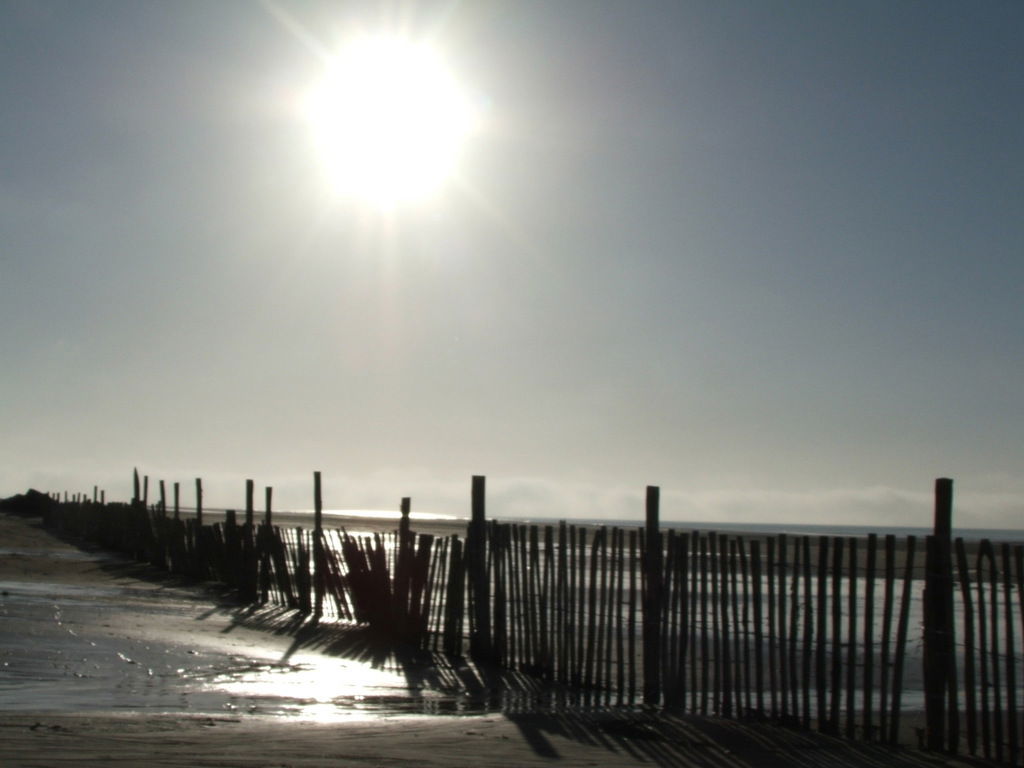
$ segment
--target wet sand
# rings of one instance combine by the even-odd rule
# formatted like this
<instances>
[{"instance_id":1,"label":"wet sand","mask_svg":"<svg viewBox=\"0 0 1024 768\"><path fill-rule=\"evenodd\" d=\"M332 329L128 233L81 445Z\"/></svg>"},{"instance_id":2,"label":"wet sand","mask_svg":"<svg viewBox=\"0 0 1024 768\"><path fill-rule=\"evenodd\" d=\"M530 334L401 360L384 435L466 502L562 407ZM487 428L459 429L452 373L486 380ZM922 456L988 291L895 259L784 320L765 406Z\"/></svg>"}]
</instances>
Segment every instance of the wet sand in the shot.
<instances>
[{"instance_id":1,"label":"wet sand","mask_svg":"<svg viewBox=\"0 0 1024 768\"><path fill-rule=\"evenodd\" d=\"M438 716L416 712L451 711L452 695L423 686L389 664L320 654L283 633L259 630L260 621L239 621L239 608L217 591L163 580L145 568L53 538L34 519L0 515L0 708L0 764L13 766L91 765L217 766L629 766L888 766L981 765L905 749L896 751L771 726L628 711L503 712Z\"/></svg>"}]
</instances>

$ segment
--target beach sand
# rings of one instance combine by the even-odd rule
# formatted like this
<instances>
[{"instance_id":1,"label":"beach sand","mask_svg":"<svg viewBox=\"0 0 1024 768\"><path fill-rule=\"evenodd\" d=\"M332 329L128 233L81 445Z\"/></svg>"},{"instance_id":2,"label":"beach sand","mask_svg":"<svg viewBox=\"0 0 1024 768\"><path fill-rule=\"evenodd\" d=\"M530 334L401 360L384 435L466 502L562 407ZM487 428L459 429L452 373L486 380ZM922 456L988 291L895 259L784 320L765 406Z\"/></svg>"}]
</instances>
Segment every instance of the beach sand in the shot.
<instances>
[{"instance_id":1,"label":"beach sand","mask_svg":"<svg viewBox=\"0 0 1024 768\"><path fill-rule=\"evenodd\" d=\"M143 567L54 538L33 519L0 515L0 766L104 765L193 766L553 766L802 766L826 768L983 765L980 761L853 743L773 726L630 711L499 712L455 715L415 714L432 708L435 698L386 665L301 650L286 633L265 632L238 620L239 609L217 590L169 581ZM330 696L295 693L294 679L311 688L330 684Z\"/></svg>"}]
</instances>

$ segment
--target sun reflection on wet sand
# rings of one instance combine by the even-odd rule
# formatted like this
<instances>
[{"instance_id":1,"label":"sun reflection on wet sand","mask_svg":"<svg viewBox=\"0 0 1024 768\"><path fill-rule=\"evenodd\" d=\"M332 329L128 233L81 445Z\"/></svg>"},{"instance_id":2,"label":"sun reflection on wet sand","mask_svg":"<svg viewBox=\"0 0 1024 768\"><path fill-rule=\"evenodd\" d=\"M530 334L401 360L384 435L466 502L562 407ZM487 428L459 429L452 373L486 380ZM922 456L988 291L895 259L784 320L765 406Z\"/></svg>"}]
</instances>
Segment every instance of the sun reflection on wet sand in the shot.
<instances>
[{"instance_id":1,"label":"sun reflection on wet sand","mask_svg":"<svg viewBox=\"0 0 1024 768\"><path fill-rule=\"evenodd\" d=\"M289 654L287 640L234 625L226 611L205 605L188 590L50 583L4 580L0 597L0 710L80 711L84 710L211 713L235 712L329 720L416 712L429 693L411 688L401 674L363 662L303 651Z\"/></svg>"},{"instance_id":2,"label":"sun reflection on wet sand","mask_svg":"<svg viewBox=\"0 0 1024 768\"><path fill-rule=\"evenodd\" d=\"M101 578L73 584L53 581L0 580L0 711L99 712L265 716L327 723L432 714L477 715L505 709L508 690L517 690L516 685L498 684L464 662L444 661L431 655L411 654L380 644L362 628L327 624L312 628L297 616L278 607L254 611L229 603L210 603L216 596L200 589L121 578ZM97 556L94 563L116 573L119 561Z\"/></svg>"},{"instance_id":3,"label":"sun reflection on wet sand","mask_svg":"<svg viewBox=\"0 0 1024 768\"><path fill-rule=\"evenodd\" d=\"M324 722L340 720L367 719L383 715L414 714L429 710L428 701L446 698L442 693L407 688L402 677L394 673L374 668L368 663L320 656L316 654L299 654L286 664L252 664L218 672L196 680L212 691L219 691L231 697L231 707L252 713L279 715Z\"/></svg>"}]
</instances>

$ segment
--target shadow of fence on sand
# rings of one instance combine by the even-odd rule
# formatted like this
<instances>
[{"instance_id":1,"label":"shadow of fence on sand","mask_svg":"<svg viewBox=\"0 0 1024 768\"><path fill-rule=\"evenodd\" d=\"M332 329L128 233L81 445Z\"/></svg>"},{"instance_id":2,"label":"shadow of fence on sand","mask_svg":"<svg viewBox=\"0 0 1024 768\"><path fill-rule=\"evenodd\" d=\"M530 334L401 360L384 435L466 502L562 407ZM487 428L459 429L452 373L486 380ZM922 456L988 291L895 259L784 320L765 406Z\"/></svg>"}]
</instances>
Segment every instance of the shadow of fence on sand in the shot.
<instances>
[{"instance_id":1,"label":"shadow of fence on sand","mask_svg":"<svg viewBox=\"0 0 1024 768\"><path fill-rule=\"evenodd\" d=\"M640 711L634 712L612 711L533 714L506 714L538 755L554 759L561 758L555 743L557 737L604 749L643 764L680 768L934 768L951 765L949 756L850 741L813 732L779 728L771 724ZM954 765L963 767L992 765L984 761L960 757Z\"/></svg>"},{"instance_id":2,"label":"shadow of fence on sand","mask_svg":"<svg viewBox=\"0 0 1024 768\"><path fill-rule=\"evenodd\" d=\"M317 624L297 611L279 606L243 606L224 602L215 612L229 615L232 623L226 631L238 626L292 639L281 660L286 663L297 651L309 651L365 663L374 668L400 673L411 691L428 690L447 693L459 701L457 714L497 714L514 724L525 743L539 757L554 760L562 759L558 743L567 740L603 750L638 763L677 768L934 768L951 765L949 755L847 740L814 732L780 728L771 722L682 715L656 708L604 707L590 698L592 693L545 683L527 675L398 644L367 627ZM989 761L959 757L955 766L989 766Z\"/></svg>"}]
</instances>

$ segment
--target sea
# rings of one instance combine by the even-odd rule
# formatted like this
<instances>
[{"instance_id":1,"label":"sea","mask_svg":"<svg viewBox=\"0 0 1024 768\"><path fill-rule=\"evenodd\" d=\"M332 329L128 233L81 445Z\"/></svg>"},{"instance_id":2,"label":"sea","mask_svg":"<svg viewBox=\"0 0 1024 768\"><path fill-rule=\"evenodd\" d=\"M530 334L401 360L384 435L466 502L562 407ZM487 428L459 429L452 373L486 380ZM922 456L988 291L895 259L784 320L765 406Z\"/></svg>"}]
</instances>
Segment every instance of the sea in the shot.
<instances>
[{"instance_id":1,"label":"sea","mask_svg":"<svg viewBox=\"0 0 1024 768\"><path fill-rule=\"evenodd\" d=\"M662 520L660 526L663 530L694 531L744 534L849 537L866 537L873 533L881 538L887 535L924 537L932 534L932 529L918 526L881 526L847 525L835 523L800 523L730 522ZM493 517L497 522L533 525L556 525L563 519L570 525L629 529L643 526L644 520L577 517ZM345 524L349 528L354 522L362 521L377 528L392 522L397 526L400 515L398 511L358 509L329 509L323 511L325 526ZM952 537L972 541L989 540L995 542L1024 543L1024 529L969 528L953 526ZM410 515L411 525L442 526L454 530L469 523L469 517L413 511ZM273 512L275 519L284 516L296 524L312 524L313 509ZM225 510L206 510L211 514L224 514ZM193 511L184 509L183 513L188 514Z\"/></svg>"}]
</instances>

